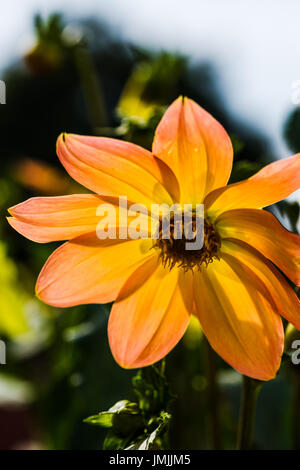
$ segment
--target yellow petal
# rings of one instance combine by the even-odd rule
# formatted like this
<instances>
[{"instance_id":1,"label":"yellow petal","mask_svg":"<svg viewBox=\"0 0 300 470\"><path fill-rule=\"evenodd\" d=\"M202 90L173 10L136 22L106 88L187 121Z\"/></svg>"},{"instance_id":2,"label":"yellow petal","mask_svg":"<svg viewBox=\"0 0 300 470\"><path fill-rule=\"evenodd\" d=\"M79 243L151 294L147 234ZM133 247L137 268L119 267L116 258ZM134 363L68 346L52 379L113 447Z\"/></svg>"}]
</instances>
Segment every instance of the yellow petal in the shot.
<instances>
[{"instance_id":1,"label":"yellow petal","mask_svg":"<svg viewBox=\"0 0 300 470\"><path fill-rule=\"evenodd\" d=\"M95 233L100 228L104 231L104 227L108 227L115 230L116 239L118 237L119 229L123 227L125 235L121 238L129 237L131 229L133 229L132 224L136 223L136 232L140 232L140 237L147 238L151 233L151 221L147 211L143 212L138 210L130 212L130 205L126 207L119 206L117 198L103 198L94 194L84 194L80 195L75 195L56 197L42 197L32 198L9 209L10 214L14 217L8 217L7 220L14 229L31 240L42 243L54 241L72 239L84 234L91 233ZM152 222L154 228L158 221L153 219Z\"/></svg>"},{"instance_id":2,"label":"yellow petal","mask_svg":"<svg viewBox=\"0 0 300 470\"><path fill-rule=\"evenodd\" d=\"M65 307L82 304L97 303L106 303L115 300L122 286L128 277L142 264L150 257L155 256L154 250L151 250L153 240L134 240L130 241L108 240L99 240L93 232L74 239L62 245L49 257L38 278L36 288L37 296L46 303L56 306Z\"/></svg>"},{"instance_id":3,"label":"yellow petal","mask_svg":"<svg viewBox=\"0 0 300 470\"><path fill-rule=\"evenodd\" d=\"M148 279L137 289L132 287L134 280L145 276L144 267L139 268L124 286L117 300L114 304L109 320L108 331L111 350L117 362L122 366L128 368L134 368L146 366L163 358L179 341L187 328L193 304L192 279L192 274L174 269L170 271L166 269L159 262L159 266L149 262L148 273L152 273Z\"/></svg>"},{"instance_id":4,"label":"yellow petal","mask_svg":"<svg viewBox=\"0 0 300 470\"><path fill-rule=\"evenodd\" d=\"M174 192L178 192L176 179L169 168L161 161L146 150L134 144L115 139L100 137L92 137L69 134L62 134L59 138L57 144L57 152L61 162L72 177L77 181L91 190L101 195L115 197L126 196L129 202L143 204L149 209L152 203L160 203L173 204Z\"/></svg>"},{"instance_id":5,"label":"yellow petal","mask_svg":"<svg viewBox=\"0 0 300 470\"><path fill-rule=\"evenodd\" d=\"M96 216L98 205L106 203L99 196L91 194L83 194L79 195L70 195L58 197L38 197L29 199L24 202L10 208L9 211L12 217L7 218L12 227L24 236L36 242L47 242L70 239L95 230L100 218Z\"/></svg>"},{"instance_id":6,"label":"yellow petal","mask_svg":"<svg viewBox=\"0 0 300 470\"><path fill-rule=\"evenodd\" d=\"M296 285L300 285L300 237L286 230L271 213L263 210L255 209L235 209L221 214L216 221L216 226L219 233L222 238L235 238L248 243L279 267Z\"/></svg>"},{"instance_id":7,"label":"yellow petal","mask_svg":"<svg viewBox=\"0 0 300 470\"><path fill-rule=\"evenodd\" d=\"M247 208L260 208L268 206L285 198L295 191L300 187L300 153L291 157L274 162L268 165L247 180L229 185L211 192L205 199L204 203L210 217L215 218L221 213L230 209Z\"/></svg>"},{"instance_id":8,"label":"yellow petal","mask_svg":"<svg viewBox=\"0 0 300 470\"><path fill-rule=\"evenodd\" d=\"M245 243L237 240L228 240L222 240L222 255L227 257L231 256L236 258L243 265L244 269L253 274L257 277L257 281L258 289L262 287L267 290L267 294L270 298L274 305L274 310L285 318L300 330L300 301L292 288L278 270L263 256L256 250Z\"/></svg>"},{"instance_id":9,"label":"yellow petal","mask_svg":"<svg viewBox=\"0 0 300 470\"><path fill-rule=\"evenodd\" d=\"M243 374L261 380L269 380L274 377L279 367L283 348L284 333L280 316L274 313L272 306L264 291L257 289L257 285L253 281L253 276L244 270L241 264L222 259L219 261L215 261L206 268L195 274L195 297L198 317L208 341L217 353L234 368Z\"/></svg>"},{"instance_id":10,"label":"yellow petal","mask_svg":"<svg viewBox=\"0 0 300 470\"><path fill-rule=\"evenodd\" d=\"M212 116L192 100L180 97L168 108L156 130L153 146L153 153L166 163L174 172L180 184L181 198L181 203L202 203L205 195L214 189L227 184L231 172L233 155L231 142L225 130Z\"/></svg>"}]
</instances>

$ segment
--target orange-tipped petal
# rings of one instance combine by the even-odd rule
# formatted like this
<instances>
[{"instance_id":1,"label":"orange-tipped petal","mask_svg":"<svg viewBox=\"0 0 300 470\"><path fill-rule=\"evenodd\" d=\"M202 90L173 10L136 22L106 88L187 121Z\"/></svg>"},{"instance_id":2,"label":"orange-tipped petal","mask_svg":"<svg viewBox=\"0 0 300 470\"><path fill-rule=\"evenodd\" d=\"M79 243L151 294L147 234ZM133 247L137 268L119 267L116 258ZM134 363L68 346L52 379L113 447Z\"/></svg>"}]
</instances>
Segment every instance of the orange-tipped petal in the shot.
<instances>
[{"instance_id":1,"label":"orange-tipped petal","mask_svg":"<svg viewBox=\"0 0 300 470\"><path fill-rule=\"evenodd\" d=\"M274 162L266 166L250 178L241 182L235 183L215 190L206 197L204 203L209 214L213 218L217 217L220 213L231 209L246 208L262 208L268 206L285 198L300 188L300 153L291 157Z\"/></svg>"},{"instance_id":2,"label":"orange-tipped petal","mask_svg":"<svg viewBox=\"0 0 300 470\"><path fill-rule=\"evenodd\" d=\"M280 316L274 313L272 306L264 291L258 288L252 276L238 263L232 263L222 259L219 261L215 261L206 268L195 274L195 297L198 317L204 332L211 345L220 356L234 368L243 374L261 380L269 380L274 378L279 367L283 350L284 333Z\"/></svg>"},{"instance_id":3,"label":"orange-tipped petal","mask_svg":"<svg viewBox=\"0 0 300 470\"><path fill-rule=\"evenodd\" d=\"M144 267L140 268L124 286L113 306L108 325L108 330L110 346L115 359L120 365L126 368L136 368L146 366L160 360L176 345L183 335L188 324L193 305L192 273L184 273L176 269L169 271L160 264L150 263L147 267L149 278L137 289L130 288L135 278L145 277Z\"/></svg>"},{"instance_id":4,"label":"orange-tipped petal","mask_svg":"<svg viewBox=\"0 0 300 470\"><path fill-rule=\"evenodd\" d=\"M267 290L270 297L274 303L274 310L285 318L297 328L300 330L300 301L292 288L280 272L263 256L256 250L244 242L232 239L222 241L222 252L223 256L231 256L236 258L239 262L243 264L245 270L254 273L257 278L258 289L263 285Z\"/></svg>"},{"instance_id":5,"label":"orange-tipped petal","mask_svg":"<svg viewBox=\"0 0 300 470\"><path fill-rule=\"evenodd\" d=\"M139 232L141 238L148 238L151 233L151 220L148 215L148 211L130 211L130 206L119 206L117 198L108 198L104 199L97 195L89 194L56 197L44 197L32 198L9 209L11 216L6 219L14 229L31 240L42 243L61 240L68 240L87 233L96 233L99 228L104 232L104 227L115 229L116 238L118 238L118 229L123 228L126 235L134 228ZM154 227L158 220L153 218L152 222Z\"/></svg>"},{"instance_id":6,"label":"orange-tipped petal","mask_svg":"<svg viewBox=\"0 0 300 470\"><path fill-rule=\"evenodd\" d=\"M152 249L152 240L134 240L128 241L108 240L99 240L94 232L77 238L62 245L49 257L38 278L36 288L37 296L44 302L54 306L67 307L82 304L111 302L115 299L126 279L145 261L150 257L156 255Z\"/></svg>"},{"instance_id":7,"label":"orange-tipped petal","mask_svg":"<svg viewBox=\"0 0 300 470\"><path fill-rule=\"evenodd\" d=\"M101 195L115 197L126 196L129 202L143 204L150 208L151 203L163 203L172 204L173 200L168 190L176 192L177 182L170 169L161 161L146 150L134 144L115 139L100 137L92 137L69 134L62 134L57 140L57 152L61 162L71 176L77 181L91 190Z\"/></svg>"},{"instance_id":8,"label":"orange-tipped petal","mask_svg":"<svg viewBox=\"0 0 300 470\"><path fill-rule=\"evenodd\" d=\"M231 172L233 156L233 151L230 139L223 127L207 112L192 100L180 97L168 108L156 130L153 146L153 153L166 163L174 172L180 184L182 203L201 203L205 195L216 188L226 185Z\"/></svg>"},{"instance_id":9,"label":"orange-tipped petal","mask_svg":"<svg viewBox=\"0 0 300 470\"><path fill-rule=\"evenodd\" d=\"M47 242L70 239L95 230L100 217L96 215L98 206L105 203L99 196L90 194L83 194L79 195L71 195L56 197L37 197L29 199L24 202L10 208L9 211L12 217L8 217L8 221L13 228L24 236L34 241L43 243Z\"/></svg>"},{"instance_id":10,"label":"orange-tipped petal","mask_svg":"<svg viewBox=\"0 0 300 470\"><path fill-rule=\"evenodd\" d=\"M221 214L216 221L216 226L221 237L224 238L235 238L244 241L255 248L280 268L296 285L300 285L300 236L287 231L272 214L266 211L257 209L235 209Z\"/></svg>"}]
</instances>

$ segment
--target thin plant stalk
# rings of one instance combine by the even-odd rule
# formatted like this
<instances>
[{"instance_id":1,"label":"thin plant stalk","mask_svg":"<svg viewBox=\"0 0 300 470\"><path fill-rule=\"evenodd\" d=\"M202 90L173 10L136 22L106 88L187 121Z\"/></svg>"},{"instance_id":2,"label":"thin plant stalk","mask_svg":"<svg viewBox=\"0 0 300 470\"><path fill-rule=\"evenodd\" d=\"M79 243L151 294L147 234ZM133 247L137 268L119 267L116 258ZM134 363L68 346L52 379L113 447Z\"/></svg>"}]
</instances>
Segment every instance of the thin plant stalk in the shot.
<instances>
[{"instance_id":1,"label":"thin plant stalk","mask_svg":"<svg viewBox=\"0 0 300 470\"><path fill-rule=\"evenodd\" d=\"M296 450L300 450L300 409L299 405L300 395L300 375L298 370L295 370L293 378L293 392L292 411L293 409L292 418L292 423L293 449Z\"/></svg>"},{"instance_id":2,"label":"thin plant stalk","mask_svg":"<svg viewBox=\"0 0 300 470\"><path fill-rule=\"evenodd\" d=\"M261 388L262 382L243 375L242 396L237 441L237 450L249 450L253 447L254 430L256 410L257 399L260 388Z\"/></svg>"},{"instance_id":3,"label":"thin plant stalk","mask_svg":"<svg viewBox=\"0 0 300 470\"><path fill-rule=\"evenodd\" d=\"M205 354L205 367L207 383L207 394L208 416L211 439L212 447L215 451L222 448L220 429L220 412L219 391L216 372L217 372L216 363L216 355L206 338L204 338Z\"/></svg>"}]
</instances>

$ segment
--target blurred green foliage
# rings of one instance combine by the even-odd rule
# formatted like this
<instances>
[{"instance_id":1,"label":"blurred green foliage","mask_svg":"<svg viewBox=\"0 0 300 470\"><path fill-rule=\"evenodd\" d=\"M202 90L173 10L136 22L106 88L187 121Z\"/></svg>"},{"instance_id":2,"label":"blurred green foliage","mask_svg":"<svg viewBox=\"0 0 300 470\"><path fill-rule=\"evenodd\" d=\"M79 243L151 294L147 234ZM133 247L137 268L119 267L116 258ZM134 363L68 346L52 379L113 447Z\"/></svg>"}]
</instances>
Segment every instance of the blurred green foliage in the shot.
<instances>
[{"instance_id":1,"label":"blurred green foliage","mask_svg":"<svg viewBox=\"0 0 300 470\"><path fill-rule=\"evenodd\" d=\"M4 242L0 242L0 334L10 337L14 337L28 331L29 327L24 314L23 306L26 300L26 296L21 287L17 282L17 276L16 267L12 260L7 257ZM11 310L11 315L7 314L9 310Z\"/></svg>"},{"instance_id":2,"label":"blurred green foliage","mask_svg":"<svg viewBox=\"0 0 300 470\"><path fill-rule=\"evenodd\" d=\"M284 125L284 135L289 147L293 152L298 153L300 148L300 107L297 107L288 117Z\"/></svg>"},{"instance_id":3,"label":"blurred green foliage","mask_svg":"<svg viewBox=\"0 0 300 470\"><path fill-rule=\"evenodd\" d=\"M168 383L164 374L165 365L164 360L157 364L141 369L138 372L132 379L133 393L136 398L136 402L131 402L127 400L119 401L105 412L101 412L86 419L85 422L91 424L104 427L110 429L104 441L103 446L103 450L134 449L139 450L154 449L168 449L168 429L171 416L168 412L171 400L174 398L170 392Z\"/></svg>"}]
</instances>

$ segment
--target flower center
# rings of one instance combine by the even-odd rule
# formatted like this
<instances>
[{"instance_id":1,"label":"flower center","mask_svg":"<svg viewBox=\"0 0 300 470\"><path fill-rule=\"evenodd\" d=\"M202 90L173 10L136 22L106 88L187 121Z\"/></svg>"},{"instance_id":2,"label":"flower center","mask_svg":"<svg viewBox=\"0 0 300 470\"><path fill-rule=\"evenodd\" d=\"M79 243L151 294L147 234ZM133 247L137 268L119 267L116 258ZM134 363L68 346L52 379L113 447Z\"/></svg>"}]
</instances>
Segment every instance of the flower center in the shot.
<instances>
[{"instance_id":1,"label":"flower center","mask_svg":"<svg viewBox=\"0 0 300 470\"><path fill-rule=\"evenodd\" d=\"M168 267L170 270L176 265L186 271L196 268L200 271L203 264L206 268L214 259L220 259L218 254L221 243L221 239L216 229L213 224L204 218L199 229L194 211L190 221L194 235L194 239L186 238L186 230L181 229L181 235L178 236L178 223L174 219L174 215L170 215L169 228L169 237L166 238L165 233L166 231L163 223L163 219L160 220L158 238L153 246L160 249L159 256L164 267ZM198 234L197 231L201 230L201 248L192 248L191 242L196 242Z\"/></svg>"}]
</instances>

